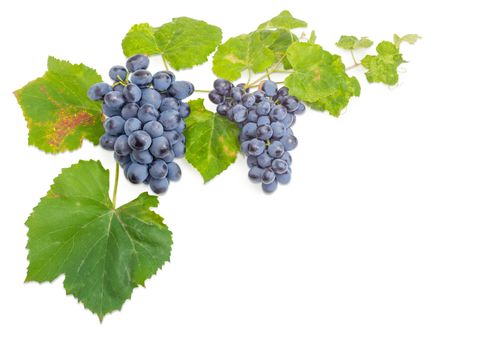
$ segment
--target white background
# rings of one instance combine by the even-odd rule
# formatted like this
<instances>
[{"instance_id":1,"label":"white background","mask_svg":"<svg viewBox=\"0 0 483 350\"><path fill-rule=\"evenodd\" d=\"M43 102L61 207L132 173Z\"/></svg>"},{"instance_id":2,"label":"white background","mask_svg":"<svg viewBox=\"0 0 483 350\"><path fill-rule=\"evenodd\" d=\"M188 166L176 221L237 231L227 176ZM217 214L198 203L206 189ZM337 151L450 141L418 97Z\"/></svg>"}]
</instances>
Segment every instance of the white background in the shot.
<instances>
[{"instance_id":1,"label":"white background","mask_svg":"<svg viewBox=\"0 0 483 350\"><path fill-rule=\"evenodd\" d=\"M483 132L481 59L482 55L481 16L473 1L261 1L150 1L58 1L16 1L4 1L0 6L0 26L2 79L0 84L2 159L1 165L0 302L0 348L5 349L231 349L483 349ZM61 169L81 159L100 159L107 168L115 167L110 154L86 142L80 151L53 156L27 146L27 127L12 92L45 72L48 54L96 68L105 77L110 66L124 62L120 41L132 23L147 22L157 26L177 16L191 16L223 27L225 38L248 31L285 8L308 22L325 48L340 53L333 44L341 34L367 35L376 40L391 39L393 33L419 33L424 39L416 45L401 47L407 61L396 88L367 84L361 72L355 72L362 84L362 93L339 119L312 110L299 118L295 130L300 145L294 152L293 182L270 197L248 181L243 158L207 185L189 164L182 161L183 181L173 184L156 209L174 232L172 262L135 292L122 311L108 316L102 324L62 289L62 276L52 284L23 283L27 264L25 220ZM198 89L209 89L214 78L208 64L177 75L194 82ZM146 187L129 185L123 178L120 184L120 202L131 200ZM162 68L159 58L152 63L152 70Z\"/></svg>"}]
</instances>

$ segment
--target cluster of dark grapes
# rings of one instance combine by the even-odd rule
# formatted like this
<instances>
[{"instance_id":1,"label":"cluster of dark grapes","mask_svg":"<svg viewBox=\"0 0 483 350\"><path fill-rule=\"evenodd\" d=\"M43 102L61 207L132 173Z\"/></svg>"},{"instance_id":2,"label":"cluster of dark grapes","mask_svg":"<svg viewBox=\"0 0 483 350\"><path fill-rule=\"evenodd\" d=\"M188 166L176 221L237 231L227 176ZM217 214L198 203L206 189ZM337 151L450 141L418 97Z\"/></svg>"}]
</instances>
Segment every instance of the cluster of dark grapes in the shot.
<instances>
[{"instance_id":1,"label":"cluster of dark grapes","mask_svg":"<svg viewBox=\"0 0 483 350\"><path fill-rule=\"evenodd\" d=\"M234 85L229 81L222 79L217 79L214 83L214 89L209 94L209 99L217 105L217 112L238 124L241 129L239 137L242 151L247 157L247 162L250 169L248 175L251 180L258 183L262 183L262 189L267 193L273 193L277 188L279 183L286 184L290 182L292 157L289 152L297 146L298 142L291 129L296 120L296 115L305 112L305 105L295 97L290 95L287 87L278 88L275 82L267 80L262 83L257 91L250 93L244 84Z\"/></svg>"},{"instance_id":2,"label":"cluster of dark grapes","mask_svg":"<svg viewBox=\"0 0 483 350\"><path fill-rule=\"evenodd\" d=\"M115 82L111 85L103 82L94 84L88 91L88 96L93 100L103 100L102 111L107 118L104 122L105 133L100 139L101 146L107 150L113 150L116 161L123 167L126 178L133 183L147 183L154 192L159 194L167 191L170 181L178 181L181 176L181 170L174 159L185 155L185 137L183 133L185 126L184 118L188 117L190 113L189 105L181 101L194 93L194 88L191 83L184 81L176 81L173 73L169 71L162 71L152 74L148 71L149 60L148 56L138 54L129 58L126 63L126 67L120 66L115 66L110 69L109 76Z\"/></svg>"}]
</instances>

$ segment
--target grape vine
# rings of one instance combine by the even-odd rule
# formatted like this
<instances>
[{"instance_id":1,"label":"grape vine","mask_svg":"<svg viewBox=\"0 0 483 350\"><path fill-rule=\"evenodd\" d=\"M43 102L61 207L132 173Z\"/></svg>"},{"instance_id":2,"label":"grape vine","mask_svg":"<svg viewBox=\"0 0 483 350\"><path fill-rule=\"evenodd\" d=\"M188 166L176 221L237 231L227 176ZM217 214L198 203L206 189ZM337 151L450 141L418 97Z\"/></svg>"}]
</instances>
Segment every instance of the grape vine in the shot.
<instances>
[{"instance_id":1,"label":"grape vine","mask_svg":"<svg viewBox=\"0 0 483 350\"><path fill-rule=\"evenodd\" d=\"M170 258L172 235L163 218L151 210L158 202L158 197L144 192L131 202L118 207L116 201L121 166L132 183L147 182L155 194L166 193L169 182L178 180L182 170L172 159L184 156L207 183L234 163L240 152L247 156L250 180L262 183L263 191L273 193L279 184L288 184L292 168L291 152L298 142L292 130L295 119L307 109L324 112L338 118L353 98L360 95L361 85L352 72L363 72L368 82L395 85L399 80L399 67L406 62L401 51L402 43L414 45L420 37L415 34L397 35L376 44L369 38L343 34L335 44L339 54L332 53L317 43L316 33L305 34L306 22L296 18L287 10L261 24L254 30L222 41L222 29L203 21L181 16L158 27L145 23L134 24L122 40L122 49L128 60L125 66L115 66L108 72L113 84L103 83L100 75L92 68L49 56L46 73L14 92L29 129L29 144L45 152L54 154L79 149L84 139L113 151L116 162L114 188L110 199L109 173L99 161L83 160L63 170L53 181L51 188L34 209L26 222L28 229L28 268L26 281L50 282L63 274L65 290L101 319L106 315L121 308L134 289L156 273ZM212 70L216 78L212 89L208 85L196 90L191 83L176 80L173 70L188 69L207 62L212 54ZM146 71L150 58L163 63L166 70L152 74ZM206 96L210 102L200 98L182 102L194 92Z\"/></svg>"}]
</instances>

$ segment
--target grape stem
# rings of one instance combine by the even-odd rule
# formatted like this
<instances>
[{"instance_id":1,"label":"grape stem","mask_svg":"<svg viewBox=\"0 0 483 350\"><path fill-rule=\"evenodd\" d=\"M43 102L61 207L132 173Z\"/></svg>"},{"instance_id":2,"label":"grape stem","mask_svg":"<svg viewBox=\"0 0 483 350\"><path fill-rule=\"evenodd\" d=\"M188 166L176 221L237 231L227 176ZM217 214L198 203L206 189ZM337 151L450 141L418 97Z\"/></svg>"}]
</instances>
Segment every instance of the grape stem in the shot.
<instances>
[{"instance_id":1,"label":"grape stem","mask_svg":"<svg viewBox=\"0 0 483 350\"><path fill-rule=\"evenodd\" d=\"M352 50L350 50L351 56L353 60L354 64L355 65L359 65L359 64L356 59L354 53L354 51Z\"/></svg>"},{"instance_id":2,"label":"grape stem","mask_svg":"<svg viewBox=\"0 0 483 350\"><path fill-rule=\"evenodd\" d=\"M170 70L167 62L164 56L161 56L161 57L163 61L163 63L167 72L168 71Z\"/></svg>"},{"instance_id":3,"label":"grape stem","mask_svg":"<svg viewBox=\"0 0 483 350\"><path fill-rule=\"evenodd\" d=\"M119 163L116 162L115 178L112 201L114 210L116 207L117 192L119 179Z\"/></svg>"},{"instance_id":4,"label":"grape stem","mask_svg":"<svg viewBox=\"0 0 483 350\"><path fill-rule=\"evenodd\" d=\"M272 69L267 69L266 73L261 76L250 84L248 84L247 83L246 88L249 88L257 86L259 82L266 78L270 76L271 73L278 70L279 66L281 65L283 61L286 56L286 54L285 53L273 67Z\"/></svg>"},{"instance_id":5,"label":"grape stem","mask_svg":"<svg viewBox=\"0 0 483 350\"><path fill-rule=\"evenodd\" d=\"M361 63L356 63L346 68L346 71L349 71L350 70L358 67L361 66Z\"/></svg>"},{"instance_id":6,"label":"grape stem","mask_svg":"<svg viewBox=\"0 0 483 350\"><path fill-rule=\"evenodd\" d=\"M210 93L210 90L203 90L195 89L194 92L203 93Z\"/></svg>"}]
</instances>

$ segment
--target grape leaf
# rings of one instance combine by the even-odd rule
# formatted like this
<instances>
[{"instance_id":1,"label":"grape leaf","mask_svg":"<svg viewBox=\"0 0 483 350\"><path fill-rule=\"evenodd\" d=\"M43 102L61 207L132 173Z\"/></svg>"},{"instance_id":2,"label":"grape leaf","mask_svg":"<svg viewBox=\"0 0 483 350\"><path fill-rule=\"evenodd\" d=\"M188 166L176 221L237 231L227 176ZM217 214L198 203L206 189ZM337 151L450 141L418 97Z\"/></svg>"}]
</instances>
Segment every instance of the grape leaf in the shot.
<instances>
[{"instance_id":1,"label":"grape leaf","mask_svg":"<svg viewBox=\"0 0 483 350\"><path fill-rule=\"evenodd\" d=\"M341 112L347 105L351 97L360 95L360 86L358 80L354 77L350 77L346 74L345 67L339 55L334 55L322 49L320 45L309 43L293 43L287 51L287 56L289 61L294 68L294 72L285 79L285 85L290 89L290 93L302 100L310 104L312 108L319 110L325 110L334 116L339 116Z\"/></svg>"},{"instance_id":2,"label":"grape leaf","mask_svg":"<svg viewBox=\"0 0 483 350\"><path fill-rule=\"evenodd\" d=\"M186 159L191 164L199 171L206 183L225 170L231 164L236 160L237 155L239 148L238 138L239 132L239 127L225 117L205 109L203 99L189 101L191 112L190 116L186 119L187 127L185 131L186 141Z\"/></svg>"},{"instance_id":3,"label":"grape leaf","mask_svg":"<svg viewBox=\"0 0 483 350\"><path fill-rule=\"evenodd\" d=\"M315 42L317 38L316 34L314 30L312 30L310 36L308 40L309 43L314 44L315 44Z\"/></svg>"},{"instance_id":4,"label":"grape leaf","mask_svg":"<svg viewBox=\"0 0 483 350\"><path fill-rule=\"evenodd\" d=\"M361 37L360 39L354 36L350 36L342 35L339 40L336 44L337 47L347 50L353 50L372 47L371 46L373 45L373 41L372 41L366 37Z\"/></svg>"},{"instance_id":5,"label":"grape leaf","mask_svg":"<svg viewBox=\"0 0 483 350\"><path fill-rule=\"evenodd\" d=\"M284 69L290 69L292 68L286 57L285 58L288 47L294 42L299 41L298 37L287 30L283 29L279 29L275 30L260 30L259 32L260 38L266 47L274 53L275 57L275 61L279 61L283 58Z\"/></svg>"},{"instance_id":6,"label":"grape leaf","mask_svg":"<svg viewBox=\"0 0 483 350\"><path fill-rule=\"evenodd\" d=\"M18 102L21 107L29 129L29 144L49 153L56 153L75 150L81 146L83 138L96 144L99 142L99 138L104 132L102 124L102 112L98 103L90 100L87 96L87 90L93 84L103 80L95 70L82 64L73 64L49 56L48 61L48 69L43 76L32 81L20 89L14 92Z\"/></svg>"},{"instance_id":7,"label":"grape leaf","mask_svg":"<svg viewBox=\"0 0 483 350\"><path fill-rule=\"evenodd\" d=\"M218 76L233 81L240 78L242 70L249 69L256 73L262 72L275 63L276 59L274 52L267 47L267 43L262 40L260 32L256 31L249 34L244 34L231 38L219 46L213 58L213 72Z\"/></svg>"},{"instance_id":8,"label":"grape leaf","mask_svg":"<svg viewBox=\"0 0 483 350\"><path fill-rule=\"evenodd\" d=\"M222 33L220 28L209 24L203 21L193 19L186 17L179 17L157 28L152 27L146 23L134 25L126 35L122 42L123 51L126 56L130 56L139 53L143 53L149 55L161 54L169 63L173 68L178 70L192 67L207 61L209 55L214 51L221 41Z\"/></svg>"},{"instance_id":9,"label":"grape leaf","mask_svg":"<svg viewBox=\"0 0 483 350\"><path fill-rule=\"evenodd\" d=\"M82 161L63 170L54 182L47 194L34 209L26 223L29 229L28 234L29 263L26 281L49 282L64 274L64 286L67 293L74 296L101 319L108 313L120 309L125 301L129 299L135 286L141 285L169 260L172 242L171 233L163 222L162 218L149 209L158 205L157 197L143 193L136 199L116 209L109 197L109 172L103 168L99 161Z\"/></svg>"},{"instance_id":10,"label":"grape leaf","mask_svg":"<svg viewBox=\"0 0 483 350\"><path fill-rule=\"evenodd\" d=\"M278 15L270 20L259 25L258 29L272 28L281 29L291 29L298 28L307 27L307 23L305 21L294 18L289 11L285 10Z\"/></svg>"},{"instance_id":11,"label":"grape leaf","mask_svg":"<svg viewBox=\"0 0 483 350\"><path fill-rule=\"evenodd\" d=\"M393 41L396 47L399 48L401 43L404 42L406 42L412 45L416 43L421 38L419 35L415 34L407 34L401 37L399 35L395 34L394 33L393 40Z\"/></svg>"},{"instance_id":12,"label":"grape leaf","mask_svg":"<svg viewBox=\"0 0 483 350\"><path fill-rule=\"evenodd\" d=\"M366 68L367 68L366 77L369 82L380 82L389 85L395 85L398 81L399 76L397 70L398 66L404 62L402 55L396 45L387 41L383 41L377 45L376 50L378 54L376 55L367 55L361 60L361 64Z\"/></svg>"}]
</instances>

